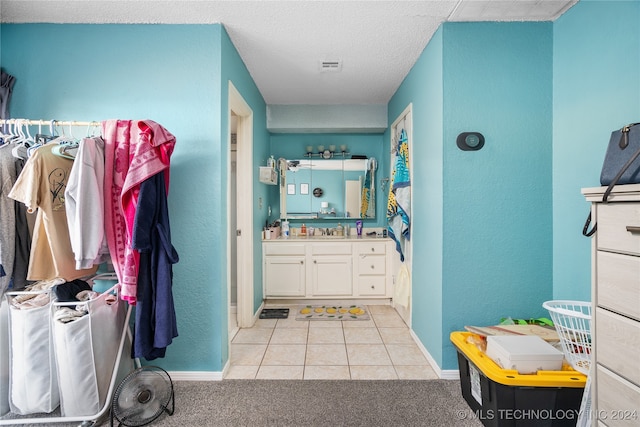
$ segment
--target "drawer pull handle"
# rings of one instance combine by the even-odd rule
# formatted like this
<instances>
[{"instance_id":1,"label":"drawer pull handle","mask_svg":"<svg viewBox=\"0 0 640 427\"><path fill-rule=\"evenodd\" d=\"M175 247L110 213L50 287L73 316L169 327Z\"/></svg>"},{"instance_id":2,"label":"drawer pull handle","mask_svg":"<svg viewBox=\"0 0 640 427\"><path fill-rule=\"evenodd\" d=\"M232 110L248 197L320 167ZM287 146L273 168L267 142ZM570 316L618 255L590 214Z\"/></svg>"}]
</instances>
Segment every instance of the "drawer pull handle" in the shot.
<instances>
[{"instance_id":1,"label":"drawer pull handle","mask_svg":"<svg viewBox=\"0 0 640 427\"><path fill-rule=\"evenodd\" d=\"M304 264L304 261L302 260L301 259L300 264Z\"/></svg>"},{"instance_id":2,"label":"drawer pull handle","mask_svg":"<svg viewBox=\"0 0 640 427\"><path fill-rule=\"evenodd\" d=\"M640 233L640 226L626 226L626 230L631 233Z\"/></svg>"},{"instance_id":3,"label":"drawer pull handle","mask_svg":"<svg viewBox=\"0 0 640 427\"><path fill-rule=\"evenodd\" d=\"M375 269L375 265L371 265L371 269Z\"/></svg>"}]
</instances>

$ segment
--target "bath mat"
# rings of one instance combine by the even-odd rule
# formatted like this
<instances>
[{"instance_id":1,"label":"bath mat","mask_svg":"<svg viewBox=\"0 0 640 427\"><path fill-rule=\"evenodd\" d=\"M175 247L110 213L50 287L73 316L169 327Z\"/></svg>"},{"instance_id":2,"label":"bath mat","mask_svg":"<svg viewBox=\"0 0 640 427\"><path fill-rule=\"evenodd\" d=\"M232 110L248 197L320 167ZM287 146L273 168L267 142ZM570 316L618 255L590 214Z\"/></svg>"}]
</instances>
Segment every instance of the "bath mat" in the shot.
<instances>
[{"instance_id":1,"label":"bath mat","mask_svg":"<svg viewBox=\"0 0 640 427\"><path fill-rule=\"evenodd\" d=\"M309 305L300 307L297 311L296 320L369 320L370 318L368 311L366 310L364 306L356 305L333 306L331 305L321 305L315 306Z\"/></svg>"},{"instance_id":2,"label":"bath mat","mask_svg":"<svg viewBox=\"0 0 640 427\"><path fill-rule=\"evenodd\" d=\"M282 308L280 309L263 309L260 314L259 317L261 319L284 319L288 318L289 310L288 308Z\"/></svg>"}]
</instances>

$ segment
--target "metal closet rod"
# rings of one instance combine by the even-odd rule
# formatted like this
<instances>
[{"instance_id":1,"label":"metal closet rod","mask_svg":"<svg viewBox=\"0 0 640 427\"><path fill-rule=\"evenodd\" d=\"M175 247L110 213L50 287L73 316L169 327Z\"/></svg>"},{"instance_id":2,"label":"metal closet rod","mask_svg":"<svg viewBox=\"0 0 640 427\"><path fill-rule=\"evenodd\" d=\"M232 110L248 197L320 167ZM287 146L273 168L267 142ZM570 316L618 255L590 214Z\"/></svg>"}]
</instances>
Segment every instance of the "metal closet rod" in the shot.
<instances>
[{"instance_id":1,"label":"metal closet rod","mask_svg":"<svg viewBox=\"0 0 640 427\"><path fill-rule=\"evenodd\" d=\"M100 126L102 122L94 121L71 121L49 120L43 120L39 119L35 120L31 119L0 119L0 124L15 124L19 125L40 126L50 125L52 124L56 126Z\"/></svg>"}]
</instances>

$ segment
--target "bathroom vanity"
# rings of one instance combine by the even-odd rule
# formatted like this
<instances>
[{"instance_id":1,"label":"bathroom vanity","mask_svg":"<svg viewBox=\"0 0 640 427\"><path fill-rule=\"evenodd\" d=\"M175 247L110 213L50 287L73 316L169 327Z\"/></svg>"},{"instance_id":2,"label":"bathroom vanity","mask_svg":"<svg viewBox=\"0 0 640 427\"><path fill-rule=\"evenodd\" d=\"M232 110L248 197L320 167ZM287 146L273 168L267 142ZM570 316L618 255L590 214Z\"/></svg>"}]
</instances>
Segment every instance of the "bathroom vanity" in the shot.
<instances>
[{"instance_id":1,"label":"bathroom vanity","mask_svg":"<svg viewBox=\"0 0 640 427\"><path fill-rule=\"evenodd\" d=\"M284 238L263 241L263 282L265 298L294 299L321 299L372 298L377 299L392 298L392 263L394 251L394 243L392 239L379 237L335 236Z\"/></svg>"}]
</instances>

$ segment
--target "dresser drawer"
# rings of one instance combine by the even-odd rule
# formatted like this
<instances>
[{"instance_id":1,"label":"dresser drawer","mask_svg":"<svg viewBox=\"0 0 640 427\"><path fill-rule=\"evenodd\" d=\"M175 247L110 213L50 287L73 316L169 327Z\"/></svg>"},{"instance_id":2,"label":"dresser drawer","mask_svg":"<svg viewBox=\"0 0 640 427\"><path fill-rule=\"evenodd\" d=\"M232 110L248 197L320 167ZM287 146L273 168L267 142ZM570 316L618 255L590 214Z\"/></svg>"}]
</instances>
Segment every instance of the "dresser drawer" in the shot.
<instances>
[{"instance_id":1,"label":"dresser drawer","mask_svg":"<svg viewBox=\"0 0 640 427\"><path fill-rule=\"evenodd\" d=\"M360 276L358 279L358 291L360 296L376 296L385 295L386 291L386 276Z\"/></svg>"},{"instance_id":2,"label":"dresser drawer","mask_svg":"<svg viewBox=\"0 0 640 427\"><path fill-rule=\"evenodd\" d=\"M640 321L640 257L611 253L602 251L598 251L597 256L597 287L596 291L597 305L636 319Z\"/></svg>"},{"instance_id":3,"label":"dresser drawer","mask_svg":"<svg viewBox=\"0 0 640 427\"><path fill-rule=\"evenodd\" d=\"M357 243L356 248L357 254L362 255L372 255L374 254L381 255L385 254L386 250L386 242L367 242L365 243Z\"/></svg>"},{"instance_id":4,"label":"dresser drawer","mask_svg":"<svg viewBox=\"0 0 640 427\"><path fill-rule=\"evenodd\" d=\"M352 251L351 245L348 243L313 243L311 247L311 255L351 255Z\"/></svg>"},{"instance_id":5,"label":"dresser drawer","mask_svg":"<svg viewBox=\"0 0 640 427\"><path fill-rule=\"evenodd\" d=\"M362 255L358 257L358 275L384 275L386 270L386 256L366 256Z\"/></svg>"},{"instance_id":6,"label":"dresser drawer","mask_svg":"<svg viewBox=\"0 0 640 427\"><path fill-rule=\"evenodd\" d=\"M596 237L598 249L629 254L640 255L640 203L633 203L611 203L607 204L601 203L597 205L597 230Z\"/></svg>"},{"instance_id":7,"label":"dresser drawer","mask_svg":"<svg viewBox=\"0 0 640 427\"><path fill-rule=\"evenodd\" d=\"M598 418L604 422L608 427L617 427L622 426L626 427L637 426L640 422L640 387L630 383L602 366L598 365L596 375L596 387L597 409Z\"/></svg>"},{"instance_id":8,"label":"dresser drawer","mask_svg":"<svg viewBox=\"0 0 640 427\"><path fill-rule=\"evenodd\" d=\"M637 359L640 357L640 322L635 321L625 317L608 311L601 308L596 308L596 358L599 363L624 377L635 384L640 385L640 364Z\"/></svg>"},{"instance_id":9,"label":"dresser drawer","mask_svg":"<svg viewBox=\"0 0 640 427\"><path fill-rule=\"evenodd\" d=\"M305 244L277 243L263 243L264 247L264 255L305 255Z\"/></svg>"}]
</instances>

